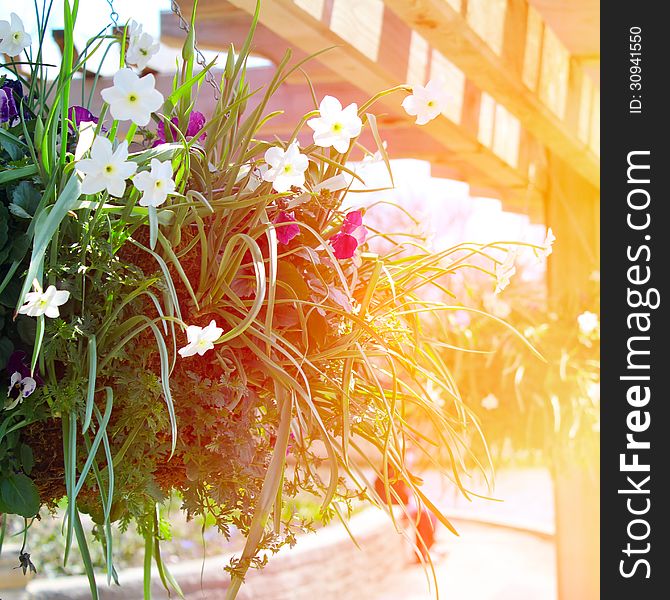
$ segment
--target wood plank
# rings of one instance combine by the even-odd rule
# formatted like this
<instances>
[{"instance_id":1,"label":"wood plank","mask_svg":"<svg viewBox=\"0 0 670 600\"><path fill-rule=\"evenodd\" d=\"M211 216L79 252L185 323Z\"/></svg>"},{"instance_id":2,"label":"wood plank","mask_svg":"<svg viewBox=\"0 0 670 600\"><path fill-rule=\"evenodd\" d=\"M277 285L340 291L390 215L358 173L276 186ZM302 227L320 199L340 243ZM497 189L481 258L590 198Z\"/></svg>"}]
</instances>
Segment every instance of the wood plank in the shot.
<instances>
[{"instance_id":1,"label":"wood plank","mask_svg":"<svg viewBox=\"0 0 670 600\"><path fill-rule=\"evenodd\" d=\"M334 46L333 50L319 57L320 61L365 92L357 97L359 104L373 94L406 81L408 72L425 61L429 74L441 69L461 72L443 54L420 42L401 20L392 12L384 8L381 25L378 14L381 0L368 0L357 5L370 4L377 5L344 12L338 0L327 1L322 10L315 10L314 14L321 14L321 19L317 19L290 0L274 0L261 5L261 24L285 39L284 46L292 45L309 54ZM457 119L464 113L465 77L461 74L462 84L458 93L453 94L456 103L450 118L440 117L421 130L444 147L443 156L453 160L461 178L487 188L496 189L504 201L510 202L517 197L525 204L529 196L541 207L542 194L534 188L529 192L528 174L511 165L477 140L476 132L469 131ZM341 34L348 27L354 31L363 32L366 21L373 23L371 30L379 33L380 38L376 44L371 39L357 41L357 49L329 28L332 18ZM397 94L381 102L375 109L409 122L400 105L403 95ZM206 7L207 21L218 22L217 6L224 15L227 3L210 0L201 0L199 6ZM231 4L251 14L255 7L255 0L232 0ZM317 94L330 93L331 83L318 86ZM422 46L428 58L421 56Z\"/></svg>"},{"instance_id":2,"label":"wood plank","mask_svg":"<svg viewBox=\"0 0 670 600\"><path fill-rule=\"evenodd\" d=\"M543 91L543 96L552 106L547 105L519 76L515 66L505 62L510 53L504 50L498 56L472 28L464 17L443 0L384 0L385 4L402 17L405 22L452 61L477 85L484 91L490 94L520 120L522 125L593 185L599 186L599 161L588 145L579 139L575 131L569 129L562 119L567 85L567 73L563 69L564 58L555 35L542 35L541 48L550 53L551 64L545 65L544 73L536 52L531 52L527 68L526 83L534 83L533 79L539 75L538 84ZM537 13L529 12L527 26L532 42L537 44L541 28ZM524 12L510 9L506 13L508 19L522 19ZM551 65L557 65L561 70L558 82L552 81Z\"/></svg>"}]
</instances>

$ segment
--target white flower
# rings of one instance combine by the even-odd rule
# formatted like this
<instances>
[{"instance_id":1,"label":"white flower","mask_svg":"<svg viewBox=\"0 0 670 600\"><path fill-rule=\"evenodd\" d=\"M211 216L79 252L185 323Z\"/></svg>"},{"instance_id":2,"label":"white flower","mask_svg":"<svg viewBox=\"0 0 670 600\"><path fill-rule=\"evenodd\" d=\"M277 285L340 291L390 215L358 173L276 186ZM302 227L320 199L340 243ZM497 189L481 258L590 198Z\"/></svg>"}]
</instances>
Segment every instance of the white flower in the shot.
<instances>
[{"instance_id":1,"label":"white flower","mask_svg":"<svg viewBox=\"0 0 670 600\"><path fill-rule=\"evenodd\" d=\"M33 393L37 385L35 379L29 376L23 377L20 372L16 371L11 375L9 387L7 393L7 398L3 407L4 410L11 410Z\"/></svg>"},{"instance_id":2,"label":"white flower","mask_svg":"<svg viewBox=\"0 0 670 600\"><path fill-rule=\"evenodd\" d=\"M80 160L76 164L77 168L84 176L81 187L82 194L94 194L106 190L111 196L122 197L125 191L126 181L137 170L137 164L131 161L127 161L128 155L128 143L124 139L113 152L110 140L100 135L94 139L89 158Z\"/></svg>"},{"instance_id":3,"label":"white flower","mask_svg":"<svg viewBox=\"0 0 670 600\"><path fill-rule=\"evenodd\" d=\"M148 207L148 206L157 207L166 201L168 195L174 192L176 185L172 178L173 175L171 161L162 162L155 158L151 159L151 170L138 173L133 180L135 187L143 193L138 205Z\"/></svg>"},{"instance_id":4,"label":"white flower","mask_svg":"<svg viewBox=\"0 0 670 600\"><path fill-rule=\"evenodd\" d=\"M327 179L317 184L313 188L313 192L319 192L322 190L326 190L331 192L335 192L343 189L349 186L351 182L350 177L348 177L343 173L340 174Z\"/></svg>"},{"instance_id":5,"label":"white flower","mask_svg":"<svg viewBox=\"0 0 670 600\"><path fill-rule=\"evenodd\" d=\"M403 99L402 106L409 115L416 116L416 124L423 125L437 117L446 107L448 100L446 86L442 80L435 79L428 82L426 86L415 85L412 89L413 94Z\"/></svg>"},{"instance_id":6,"label":"white flower","mask_svg":"<svg viewBox=\"0 0 670 600\"><path fill-rule=\"evenodd\" d=\"M263 175L263 180L273 183L273 189L278 192L286 192L293 186L300 187L304 185L305 181L304 173L308 166L308 157L300 153L298 142L294 141L285 152L282 148L276 146L269 148L266 152L264 157L270 168Z\"/></svg>"},{"instance_id":7,"label":"white flower","mask_svg":"<svg viewBox=\"0 0 670 600\"><path fill-rule=\"evenodd\" d=\"M496 265L495 272L497 283L495 291L495 295L501 292L509 285L511 277L516 273L516 267L513 265L516 259L517 251L515 250L509 250L505 259L502 263Z\"/></svg>"},{"instance_id":8,"label":"white flower","mask_svg":"<svg viewBox=\"0 0 670 600\"><path fill-rule=\"evenodd\" d=\"M216 326L215 320L213 320L204 328L197 326L188 326L186 330L188 344L177 352L183 357L194 356L196 353L202 356L209 350L214 348L214 342L223 334L223 329Z\"/></svg>"},{"instance_id":9,"label":"white flower","mask_svg":"<svg viewBox=\"0 0 670 600\"><path fill-rule=\"evenodd\" d=\"M588 382L586 389L587 395L590 400L597 403L600 399L600 382Z\"/></svg>"},{"instance_id":10,"label":"white flower","mask_svg":"<svg viewBox=\"0 0 670 600\"><path fill-rule=\"evenodd\" d=\"M584 335L589 336L595 332L599 326L599 320L598 315L594 313L589 311L585 311L577 317L578 324L580 330Z\"/></svg>"},{"instance_id":11,"label":"white flower","mask_svg":"<svg viewBox=\"0 0 670 600\"><path fill-rule=\"evenodd\" d=\"M135 65L141 70L145 68L148 62L160 49L160 45L151 35L140 30L140 34L131 37L126 54L126 63Z\"/></svg>"},{"instance_id":12,"label":"white flower","mask_svg":"<svg viewBox=\"0 0 670 600\"><path fill-rule=\"evenodd\" d=\"M538 258L545 258L552 254L553 250L552 246L556 240L556 238L551 228L548 228L542 249L538 250Z\"/></svg>"},{"instance_id":13,"label":"white flower","mask_svg":"<svg viewBox=\"0 0 670 600\"><path fill-rule=\"evenodd\" d=\"M16 57L26 48L30 46L32 42L31 37L25 30L23 23L19 16L12 12L10 16L10 21L0 20L0 54L4 53L12 57Z\"/></svg>"},{"instance_id":14,"label":"white flower","mask_svg":"<svg viewBox=\"0 0 670 600\"><path fill-rule=\"evenodd\" d=\"M322 100L319 107L320 117L308 120L307 125L314 130L313 139L316 146L327 148L334 147L337 152L344 153L349 149L351 139L356 137L360 134L362 127L362 122L357 113L357 104L353 103L343 109L341 104L336 98L327 95Z\"/></svg>"},{"instance_id":15,"label":"white flower","mask_svg":"<svg viewBox=\"0 0 670 600\"><path fill-rule=\"evenodd\" d=\"M499 408L499 401L494 394L491 393L481 400L481 405L484 409L489 410L493 410Z\"/></svg>"},{"instance_id":16,"label":"white flower","mask_svg":"<svg viewBox=\"0 0 670 600\"><path fill-rule=\"evenodd\" d=\"M128 24L126 34L126 38L130 44L135 40L142 34L143 30L142 25L135 20L131 20Z\"/></svg>"},{"instance_id":17,"label":"white flower","mask_svg":"<svg viewBox=\"0 0 670 600\"><path fill-rule=\"evenodd\" d=\"M139 126L145 126L149 123L152 113L158 110L163 105L163 95L155 89L155 80L152 74L148 74L141 78L128 67L118 70L113 79L114 85L101 91L101 96L110 106L110 111L114 119L121 120L131 120Z\"/></svg>"},{"instance_id":18,"label":"white flower","mask_svg":"<svg viewBox=\"0 0 670 600\"><path fill-rule=\"evenodd\" d=\"M59 311L58 307L64 304L68 301L70 295L70 291L59 291L52 284L43 292L38 283L34 282L35 291L26 293L24 300L24 304L19 308L18 312L33 317L44 315L50 318L55 318L59 316Z\"/></svg>"},{"instance_id":19,"label":"white flower","mask_svg":"<svg viewBox=\"0 0 670 600\"><path fill-rule=\"evenodd\" d=\"M263 177L270 165L264 164L256 166L252 169L252 164L246 163L240 167L235 183L239 183L249 175L249 178L243 190L245 192L254 192L263 182Z\"/></svg>"}]
</instances>

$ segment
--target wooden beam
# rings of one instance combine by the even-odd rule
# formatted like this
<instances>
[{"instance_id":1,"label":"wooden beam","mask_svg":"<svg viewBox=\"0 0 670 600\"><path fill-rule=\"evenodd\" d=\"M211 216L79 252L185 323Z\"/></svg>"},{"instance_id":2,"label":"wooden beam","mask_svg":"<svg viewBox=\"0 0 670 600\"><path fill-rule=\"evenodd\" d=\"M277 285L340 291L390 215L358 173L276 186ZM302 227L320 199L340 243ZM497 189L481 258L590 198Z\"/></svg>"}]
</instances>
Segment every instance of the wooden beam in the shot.
<instances>
[{"instance_id":1,"label":"wooden beam","mask_svg":"<svg viewBox=\"0 0 670 600\"><path fill-rule=\"evenodd\" d=\"M564 120L565 95L569 76L559 39L539 21L537 13L530 12L524 2L517 0L502 0L506 5L504 23L499 23L502 33L494 34L494 40L487 42L476 32L468 18L444 0L384 0L385 4L419 34L456 65L480 88L489 94L520 120L521 124L573 169L593 185L599 186L599 161L590 148ZM474 16L473 9L482 4L480 0L473 3L468 0L470 20L485 17ZM495 31L495 21L479 25L482 34L489 30ZM519 62L524 53L531 62L526 64L525 83L523 70ZM501 35L503 43L498 54L494 49ZM529 37L529 53L525 52L527 29ZM533 47L537 45L538 26L540 30L539 48ZM541 93L531 89L536 82ZM580 68L579 64L573 64L572 68Z\"/></svg>"},{"instance_id":2,"label":"wooden beam","mask_svg":"<svg viewBox=\"0 0 670 600\"><path fill-rule=\"evenodd\" d=\"M224 50L231 44L240 49L248 35L251 18L246 11L224 2L218 5L203 4L203 8L198 7L197 40L198 47L203 49ZM262 24L258 24L251 47L252 54L267 59L276 65L281 62L288 46L282 38ZM160 16L160 34L161 42L171 47L182 47L186 33L179 27L179 20L173 12L163 11ZM311 61L308 66L309 76L313 82L329 82L340 81L340 77L325 65L316 61ZM292 65L306 58L307 54L292 46ZM296 74L288 80L292 81L304 81L303 74Z\"/></svg>"},{"instance_id":3,"label":"wooden beam","mask_svg":"<svg viewBox=\"0 0 670 600\"><path fill-rule=\"evenodd\" d=\"M574 172L565 162L550 154L548 158L549 188L547 196L546 223L551 226L556 236L556 246L548 261L548 288L550 301L555 308L567 306L579 306L588 296L588 291L593 288L592 274L600 269L599 240L599 190Z\"/></svg>"},{"instance_id":4,"label":"wooden beam","mask_svg":"<svg viewBox=\"0 0 670 600\"><path fill-rule=\"evenodd\" d=\"M359 104L373 94L405 82L414 74L414 82L425 82L427 76L441 73L451 84L452 94L446 117L439 117L421 130L443 147L443 153L432 160L444 163L451 160L461 179L478 186L496 190L503 201L516 206L532 203L542 206L542 192L529 182L528 172L519 167L518 157L524 152L518 147L511 160L502 157L478 140L476 130L472 130L462 118L468 111L468 102L477 102L477 94L466 95L467 81L463 74L440 53L423 44L397 16L378 2L360 2L356 0L325 1L320 9L315 3L295 2L291 0L273 0L262 3L260 24L283 38L283 47L293 46L307 54L312 54L328 47L335 47L317 59L338 75L363 91L355 98ZM229 3L213 0L200 0L199 7L203 8L200 19L218 23L230 12ZM402 95L394 95L383 100L374 110L410 123L410 119L400 107ZM250 14L255 10L255 0L232 0L232 4ZM331 93L335 82L316 85L318 97ZM221 41L226 45L230 39L227 34Z\"/></svg>"}]
</instances>

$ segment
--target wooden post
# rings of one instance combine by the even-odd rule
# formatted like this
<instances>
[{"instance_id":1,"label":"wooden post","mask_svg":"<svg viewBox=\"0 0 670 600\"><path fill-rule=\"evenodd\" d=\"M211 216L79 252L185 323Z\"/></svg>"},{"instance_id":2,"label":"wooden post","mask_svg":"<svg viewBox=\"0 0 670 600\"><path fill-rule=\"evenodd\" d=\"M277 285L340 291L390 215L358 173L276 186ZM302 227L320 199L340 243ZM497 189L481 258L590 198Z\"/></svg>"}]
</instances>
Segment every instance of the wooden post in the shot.
<instances>
[{"instance_id":1,"label":"wooden post","mask_svg":"<svg viewBox=\"0 0 670 600\"><path fill-rule=\"evenodd\" d=\"M588 290L593 284L590 280L599 267L599 190L587 182L554 156L550 155L548 162L548 187L546 207L546 221L556 235L554 250L548 261L549 307L554 310L581 310L580 304L586 299ZM575 459L574 448L559 446L554 457L553 472L555 505L558 600L598 600L600 596L600 557L599 540L600 506L598 466L596 456L593 464Z\"/></svg>"},{"instance_id":2,"label":"wooden post","mask_svg":"<svg viewBox=\"0 0 670 600\"><path fill-rule=\"evenodd\" d=\"M555 308L568 305L572 306L585 299L592 275L599 270L599 190L587 182L553 154L548 155L548 188L546 206L546 224L552 228L557 239L553 254L548 259L548 288L550 305Z\"/></svg>"}]
</instances>

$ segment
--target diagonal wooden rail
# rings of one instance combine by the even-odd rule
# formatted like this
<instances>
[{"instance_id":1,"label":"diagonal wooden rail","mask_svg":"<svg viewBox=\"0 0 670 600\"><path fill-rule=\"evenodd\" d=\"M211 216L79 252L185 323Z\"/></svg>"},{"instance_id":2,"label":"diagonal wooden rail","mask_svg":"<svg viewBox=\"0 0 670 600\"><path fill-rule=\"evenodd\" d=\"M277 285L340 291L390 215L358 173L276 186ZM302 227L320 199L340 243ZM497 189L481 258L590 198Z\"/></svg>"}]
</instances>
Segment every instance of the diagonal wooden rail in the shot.
<instances>
[{"instance_id":1,"label":"diagonal wooden rail","mask_svg":"<svg viewBox=\"0 0 670 600\"><path fill-rule=\"evenodd\" d=\"M405 137L405 150L423 152L422 138L428 138L437 152L432 152L431 160L437 164L449 164L449 172L480 189L494 190L508 208L537 216L542 214L544 183L544 157L541 145L497 102L492 106L498 126L496 132L480 118L481 93L465 76L438 52L417 41L412 31L391 11L378 2L343 0L334 2L273 0L262 2L259 29L253 46L265 55L276 54L277 39L285 47L293 47L305 54L312 54L329 47L334 48L317 59L323 65L318 69L317 92L320 96L343 83L359 89L358 102L379 91L403 83L423 83L435 73L445 74L452 91L452 100L446 114L424 127L414 126L421 135ZM255 8L255 0L233 0L229 2L200 0L198 7L198 41L203 47L224 48L247 30L248 18ZM380 108L387 118L409 125L412 121L399 106L404 95L398 94L387 98ZM169 43L178 39L169 19L164 19L165 40ZM186 14L190 8L190 1L183 1L181 10ZM375 5L385 10L375 13ZM491 131L482 135L487 126Z\"/></svg>"},{"instance_id":2,"label":"diagonal wooden rail","mask_svg":"<svg viewBox=\"0 0 670 600\"><path fill-rule=\"evenodd\" d=\"M586 142L579 139L576 122L571 122L572 113L578 116L578 104L590 101L582 96L582 73L579 61L570 61L568 65L569 73L561 73L559 57L557 71L548 73L542 81L536 72L542 72L541 59L550 60L548 53L560 53L560 45L532 11L525 0L508 0L489 2L489 8L501 7L497 11L463 14L461 2L442 0L383 0L385 4L413 29L460 68L472 82L507 108L536 138L594 186L599 186L599 160ZM547 91L542 99L543 86L558 88L554 95L558 97L550 107L551 92ZM482 38L488 33L489 40ZM473 26L480 28L478 34ZM472 2L472 6L483 3Z\"/></svg>"}]
</instances>

